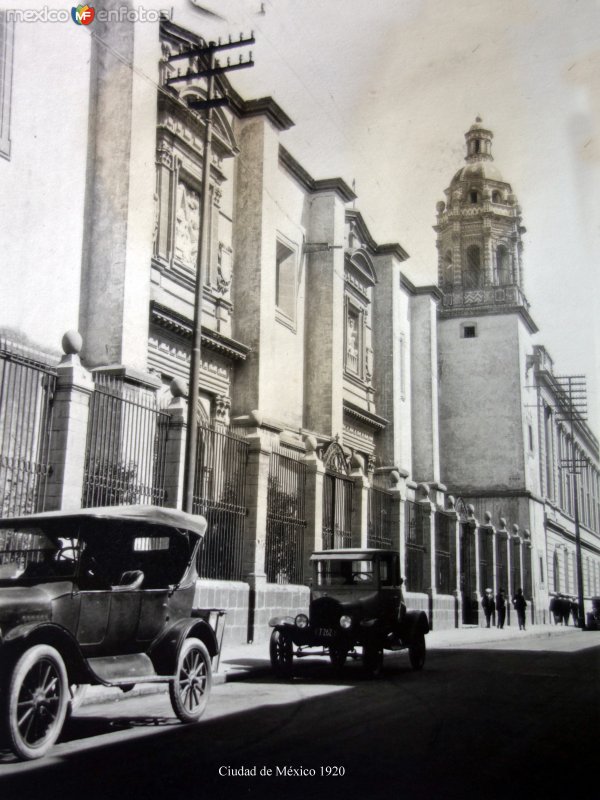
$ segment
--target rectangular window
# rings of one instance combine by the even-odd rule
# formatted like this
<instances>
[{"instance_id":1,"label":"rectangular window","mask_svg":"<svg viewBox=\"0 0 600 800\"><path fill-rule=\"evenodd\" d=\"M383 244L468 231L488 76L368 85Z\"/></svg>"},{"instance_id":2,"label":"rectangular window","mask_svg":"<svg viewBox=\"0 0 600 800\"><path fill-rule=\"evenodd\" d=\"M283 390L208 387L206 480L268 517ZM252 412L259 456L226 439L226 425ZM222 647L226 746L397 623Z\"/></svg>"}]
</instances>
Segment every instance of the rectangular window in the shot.
<instances>
[{"instance_id":1,"label":"rectangular window","mask_svg":"<svg viewBox=\"0 0 600 800\"><path fill-rule=\"evenodd\" d=\"M533 452L534 448L533 435L533 429L531 424L528 424L528 431L529 451Z\"/></svg>"},{"instance_id":2,"label":"rectangular window","mask_svg":"<svg viewBox=\"0 0 600 800\"><path fill-rule=\"evenodd\" d=\"M476 338L477 334L476 330L476 326L473 324L465 324L461 326L461 337L467 339L472 338Z\"/></svg>"},{"instance_id":3,"label":"rectangular window","mask_svg":"<svg viewBox=\"0 0 600 800\"><path fill-rule=\"evenodd\" d=\"M296 259L294 250L285 245L281 241L277 241L276 254L276 305L278 310L290 320L295 322L296 316Z\"/></svg>"},{"instance_id":4,"label":"rectangular window","mask_svg":"<svg viewBox=\"0 0 600 800\"><path fill-rule=\"evenodd\" d=\"M7 20L5 11L0 11L0 156L10 159L10 118L12 83L14 29L14 21Z\"/></svg>"}]
</instances>

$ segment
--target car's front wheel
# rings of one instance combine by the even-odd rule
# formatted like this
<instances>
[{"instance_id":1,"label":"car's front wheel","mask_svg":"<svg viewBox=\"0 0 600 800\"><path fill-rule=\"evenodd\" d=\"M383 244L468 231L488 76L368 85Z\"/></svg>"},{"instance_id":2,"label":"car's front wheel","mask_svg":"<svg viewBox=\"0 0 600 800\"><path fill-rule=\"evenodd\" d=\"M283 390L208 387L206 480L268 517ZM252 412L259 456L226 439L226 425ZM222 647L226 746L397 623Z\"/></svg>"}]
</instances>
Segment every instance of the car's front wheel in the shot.
<instances>
[{"instance_id":1,"label":"car's front wheel","mask_svg":"<svg viewBox=\"0 0 600 800\"><path fill-rule=\"evenodd\" d=\"M208 703L212 684L212 669L210 656L206 647L199 639L189 638L183 642L179 654L176 675L169 685L170 698L172 707L177 717L184 723L192 723L197 721L202 715Z\"/></svg>"},{"instance_id":2,"label":"car's front wheel","mask_svg":"<svg viewBox=\"0 0 600 800\"><path fill-rule=\"evenodd\" d=\"M425 635L422 633L417 633L409 647L409 659L413 670L421 670L425 664L426 652Z\"/></svg>"},{"instance_id":3,"label":"car's front wheel","mask_svg":"<svg viewBox=\"0 0 600 800\"><path fill-rule=\"evenodd\" d=\"M293 642L289 633L285 630L275 629L271 635L270 644L270 659L273 670L276 676L284 678L291 677L293 670Z\"/></svg>"},{"instance_id":4,"label":"car's front wheel","mask_svg":"<svg viewBox=\"0 0 600 800\"><path fill-rule=\"evenodd\" d=\"M51 646L40 644L29 648L19 657L8 679L4 723L10 749L21 759L30 760L43 757L57 740L63 727L70 695L67 674L64 662L59 652Z\"/></svg>"}]
</instances>

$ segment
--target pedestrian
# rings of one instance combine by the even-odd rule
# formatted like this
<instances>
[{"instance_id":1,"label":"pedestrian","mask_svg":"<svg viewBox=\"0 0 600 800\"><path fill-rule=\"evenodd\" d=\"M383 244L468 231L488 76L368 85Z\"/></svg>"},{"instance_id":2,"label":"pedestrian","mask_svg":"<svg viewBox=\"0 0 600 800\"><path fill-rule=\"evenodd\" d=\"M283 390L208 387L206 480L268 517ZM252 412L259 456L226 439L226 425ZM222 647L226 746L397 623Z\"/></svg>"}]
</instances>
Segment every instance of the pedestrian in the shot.
<instances>
[{"instance_id":1,"label":"pedestrian","mask_svg":"<svg viewBox=\"0 0 600 800\"><path fill-rule=\"evenodd\" d=\"M486 588L484 596L481 603L484 613L486 620L486 627L490 629L490 625L493 615L495 619L495 604L493 596L493 590L490 588Z\"/></svg>"},{"instance_id":2,"label":"pedestrian","mask_svg":"<svg viewBox=\"0 0 600 800\"><path fill-rule=\"evenodd\" d=\"M573 596L570 603L570 608L574 626L577 627L579 626L579 605L577 599Z\"/></svg>"},{"instance_id":3,"label":"pedestrian","mask_svg":"<svg viewBox=\"0 0 600 800\"><path fill-rule=\"evenodd\" d=\"M498 629L503 629L505 623L506 613L506 599L504 589L500 588L496 597L497 625Z\"/></svg>"},{"instance_id":4,"label":"pedestrian","mask_svg":"<svg viewBox=\"0 0 600 800\"><path fill-rule=\"evenodd\" d=\"M569 626L569 620L571 613L571 604L570 600L567 596L561 595L561 608L563 625Z\"/></svg>"},{"instance_id":5,"label":"pedestrian","mask_svg":"<svg viewBox=\"0 0 600 800\"><path fill-rule=\"evenodd\" d=\"M527 603L524 597L522 588L519 588L516 593L512 601L517 615L519 626L519 630L525 630L525 614L527 606Z\"/></svg>"},{"instance_id":6,"label":"pedestrian","mask_svg":"<svg viewBox=\"0 0 600 800\"><path fill-rule=\"evenodd\" d=\"M550 601L549 610L553 617L555 625L558 625L561 620L560 607L560 602L559 597L556 595L551 597Z\"/></svg>"}]
</instances>

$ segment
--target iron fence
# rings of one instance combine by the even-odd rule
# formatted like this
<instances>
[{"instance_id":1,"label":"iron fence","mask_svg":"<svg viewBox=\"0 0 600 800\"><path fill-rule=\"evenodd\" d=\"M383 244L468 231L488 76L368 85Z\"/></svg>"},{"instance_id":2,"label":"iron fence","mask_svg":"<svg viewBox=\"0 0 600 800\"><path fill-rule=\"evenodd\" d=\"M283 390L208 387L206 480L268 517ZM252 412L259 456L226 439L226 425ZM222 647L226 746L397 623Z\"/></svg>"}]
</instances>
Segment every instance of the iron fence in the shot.
<instances>
[{"instance_id":1,"label":"iron fence","mask_svg":"<svg viewBox=\"0 0 600 800\"><path fill-rule=\"evenodd\" d=\"M268 581L272 583L288 583L299 584L303 582L304 574L304 534L306 526L305 510L306 464L300 460L298 456L274 450L270 457L267 504L267 522L265 568Z\"/></svg>"},{"instance_id":2,"label":"iron fence","mask_svg":"<svg viewBox=\"0 0 600 800\"><path fill-rule=\"evenodd\" d=\"M199 554L198 567L200 577L225 580L241 580L242 572L243 541L246 515L245 489L248 443L245 438L211 426L199 425L197 450L193 513L205 515L207 522L207 531Z\"/></svg>"},{"instance_id":3,"label":"iron fence","mask_svg":"<svg viewBox=\"0 0 600 800\"><path fill-rule=\"evenodd\" d=\"M435 519L437 591L443 594L451 594L456 582L456 563L455 554L456 546L453 542L454 520L442 511L436 511Z\"/></svg>"},{"instance_id":4,"label":"iron fence","mask_svg":"<svg viewBox=\"0 0 600 800\"><path fill-rule=\"evenodd\" d=\"M155 392L127 386L122 380L99 375L95 379L95 387L90 400L82 501L82 507L115 506L129 504L146 504L163 505L165 501L165 461L169 419L169 414L158 409Z\"/></svg>"},{"instance_id":5,"label":"iron fence","mask_svg":"<svg viewBox=\"0 0 600 800\"><path fill-rule=\"evenodd\" d=\"M480 592L483 596L487 588L493 588L493 535L485 529L479 531L479 562Z\"/></svg>"},{"instance_id":6,"label":"iron fence","mask_svg":"<svg viewBox=\"0 0 600 800\"><path fill-rule=\"evenodd\" d=\"M352 526L353 484L352 479L332 472L326 472L324 476L323 497L323 549L347 548L352 546Z\"/></svg>"},{"instance_id":7,"label":"iron fence","mask_svg":"<svg viewBox=\"0 0 600 800\"><path fill-rule=\"evenodd\" d=\"M5 517L31 513L44 510L48 477L50 472L49 452L52 418L52 406L56 383L56 369L44 361L44 356L0 337L0 516Z\"/></svg>"},{"instance_id":8,"label":"iron fence","mask_svg":"<svg viewBox=\"0 0 600 800\"><path fill-rule=\"evenodd\" d=\"M367 543L368 547L384 548L391 549L392 545L392 497L387 491L374 487L370 487L368 495L368 520Z\"/></svg>"},{"instance_id":9,"label":"iron fence","mask_svg":"<svg viewBox=\"0 0 600 800\"><path fill-rule=\"evenodd\" d=\"M425 526L425 515L421 505L412 501L406 501L405 514L406 584L408 590L414 592L423 592L425 588L425 551L426 547Z\"/></svg>"}]
</instances>

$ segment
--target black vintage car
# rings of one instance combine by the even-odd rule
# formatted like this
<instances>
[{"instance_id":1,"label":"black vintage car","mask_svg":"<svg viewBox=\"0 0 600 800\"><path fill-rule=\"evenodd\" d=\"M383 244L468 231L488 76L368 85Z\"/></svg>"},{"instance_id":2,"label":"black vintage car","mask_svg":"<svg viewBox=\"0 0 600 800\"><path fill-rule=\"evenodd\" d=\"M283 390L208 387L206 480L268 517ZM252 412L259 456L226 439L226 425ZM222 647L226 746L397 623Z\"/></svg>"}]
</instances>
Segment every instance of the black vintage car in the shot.
<instances>
[{"instance_id":1,"label":"black vintage car","mask_svg":"<svg viewBox=\"0 0 600 800\"><path fill-rule=\"evenodd\" d=\"M398 554L388 550L372 549L340 549L317 552L311 556L313 571L309 614L299 614L295 617L277 617L270 620L270 626L274 628L270 643L270 657L274 673L281 677L288 677L292 674L294 657L313 655L328 655L333 665L341 669L349 655L358 658L356 647L361 647L363 664L367 673L373 676L381 672L384 650L396 651L407 648L412 669L419 670L424 666L426 653L425 635L429 630L427 615L421 611L407 611L402 594Z\"/></svg>"},{"instance_id":2,"label":"black vintage car","mask_svg":"<svg viewBox=\"0 0 600 800\"><path fill-rule=\"evenodd\" d=\"M144 506L78 510L72 513L51 512L0 521L0 740L22 759L41 758L59 737L75 687L86 684L120 687L124 692L143 682L168 683L173 711L182 722L196 722L207 705L212 683L212 661L219 649L216 634L203 611L192 611L195 591L197 550L207 525L204 518L168 509Z\"/></svg>"}]
</instances>

